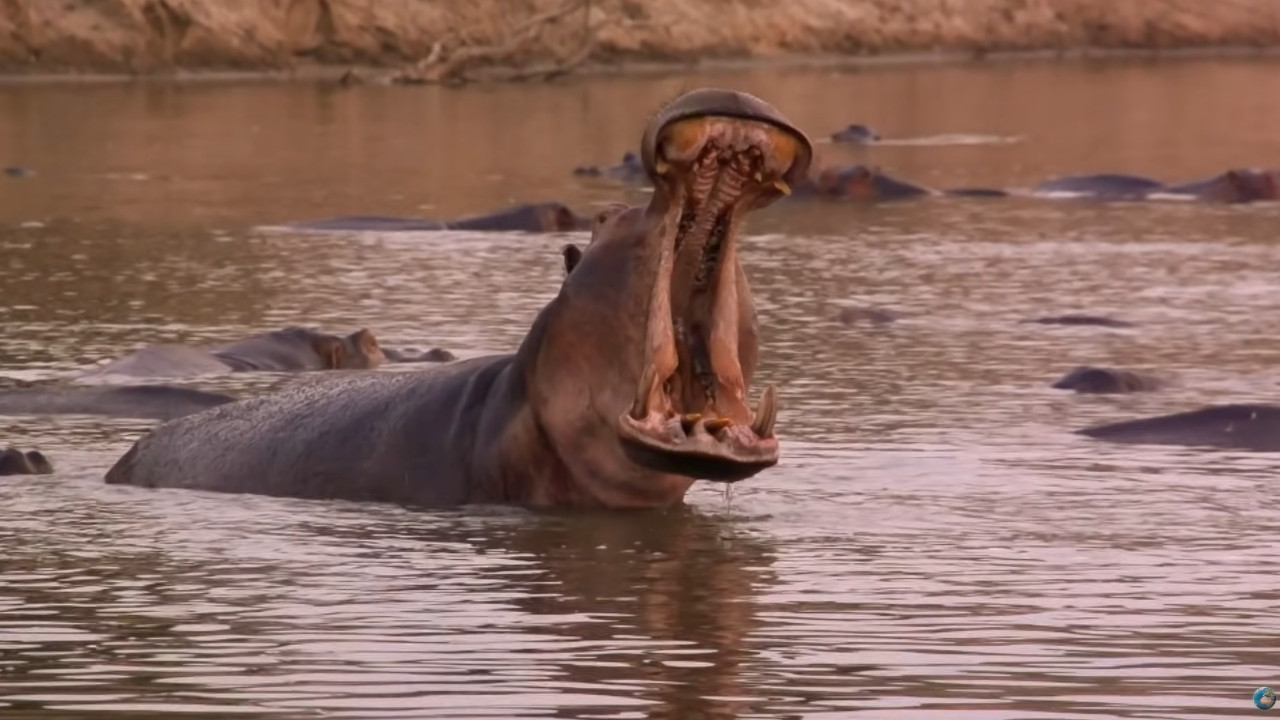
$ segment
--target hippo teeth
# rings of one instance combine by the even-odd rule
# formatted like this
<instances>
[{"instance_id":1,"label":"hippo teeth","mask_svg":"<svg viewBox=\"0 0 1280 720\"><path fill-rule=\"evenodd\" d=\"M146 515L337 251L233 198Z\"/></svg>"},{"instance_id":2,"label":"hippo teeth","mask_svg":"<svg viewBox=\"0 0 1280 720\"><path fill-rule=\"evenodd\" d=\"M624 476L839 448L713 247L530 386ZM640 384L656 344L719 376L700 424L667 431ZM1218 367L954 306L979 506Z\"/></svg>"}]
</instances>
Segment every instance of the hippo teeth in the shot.
<instances>
[{"instance_id":1,"label":"hippo teeth","mask_svg":"<svg viewBox=\"0 0 1280 720\"><path fill-rule=\"evenodd\" d=\"M636 395L629 415L636 420L644 420L649 413L649 402L657 382L657 371L653 363L647 364L637 388Z\"/></svg>"},{"instance_id":2,"label":"hippo teeth","mask_svg":"<svg viewBox=\"0 0 1280 720\"><path fill-rule=\"evenodd\" d=\"M760 438L772 438L777 417L777 393L775 385L769 385L765 389L762 397L758 405L751 424L752 431Z\"/></svg>"}]
</instances>

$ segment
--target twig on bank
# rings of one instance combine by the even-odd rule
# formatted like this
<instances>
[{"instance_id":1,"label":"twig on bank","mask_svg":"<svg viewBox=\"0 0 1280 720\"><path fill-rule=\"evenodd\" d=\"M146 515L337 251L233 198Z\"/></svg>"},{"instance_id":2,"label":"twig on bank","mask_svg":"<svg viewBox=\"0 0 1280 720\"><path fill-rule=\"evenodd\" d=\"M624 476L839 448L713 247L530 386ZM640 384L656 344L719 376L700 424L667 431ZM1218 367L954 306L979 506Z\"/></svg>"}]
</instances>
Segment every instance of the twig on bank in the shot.
<instances>
[{"instance_id":1,"label":"twig on bank","mask_svg":"<svg viewBox=\"0 0 1280 720\"><path fill-rule=\"evenodd\" d=\"M487 79L514 81L545 80L565 75L586 60L594 48L594 34L590 26L591 12L591 0L570 0L559 8L538 14L511 30L504 41L496 45L464 45L451 51L446 50L446 42L442 40L435 43L427 57L391 76L392 82L403 84L438 84L461 85L483 77ZM533 66L518 67L519 57L537 43L548 26L580 10L583 14L583 36L579 48L568 58L551 63ZM499 70L502 65L510 66Z\"/></svg>"}]
</instances>

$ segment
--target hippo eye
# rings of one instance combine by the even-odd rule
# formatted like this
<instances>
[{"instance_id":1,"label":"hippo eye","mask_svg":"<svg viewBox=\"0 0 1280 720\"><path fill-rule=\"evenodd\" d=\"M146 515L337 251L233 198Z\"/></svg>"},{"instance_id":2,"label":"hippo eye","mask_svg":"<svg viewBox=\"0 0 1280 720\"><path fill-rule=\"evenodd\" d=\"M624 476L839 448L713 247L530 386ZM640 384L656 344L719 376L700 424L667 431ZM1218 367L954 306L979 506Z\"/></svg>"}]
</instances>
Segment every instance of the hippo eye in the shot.
<instances>
[{"instance_id":1,"label":"hippo eye","mask_svg":"<svg viewBox=\"0 0 1280 720\"><path fill-rule=\"evenodd\" d=\"M627 209L626 205L619 203L614 203L598 213L594 219L594 230L598 228Z\"/></svg>"}]
</instances>

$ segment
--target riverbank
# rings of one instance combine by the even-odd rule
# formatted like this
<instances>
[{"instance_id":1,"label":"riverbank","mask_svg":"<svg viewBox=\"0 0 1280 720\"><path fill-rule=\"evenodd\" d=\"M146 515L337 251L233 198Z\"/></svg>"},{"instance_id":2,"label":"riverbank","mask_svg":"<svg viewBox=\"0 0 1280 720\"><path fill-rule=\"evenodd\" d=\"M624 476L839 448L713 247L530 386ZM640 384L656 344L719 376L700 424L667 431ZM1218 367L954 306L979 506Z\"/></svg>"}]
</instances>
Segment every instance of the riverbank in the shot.
<instances>
[{"instance_id":1,"label":"riverbank","mask_svg":"<svg viewBox=\"0 0 1280 720\"><path fill-rule=\"evenodd\" d=\"M12 0L0 5L0 72L10 77L42 76L93 77L269 75L286 78L335 77L429 83L548 78L572 72L638 71L755 63L840 66L885 62L958 61L977 58L1171 54L1280 49L1280 3L1275 0L1226 0L1215 4L1176 0L793 0L786 3L746 0L729 6L710 0L475 0L451 3L414 0L242 0L234 4L211 0Z\"/></svg>"}]
</instances>

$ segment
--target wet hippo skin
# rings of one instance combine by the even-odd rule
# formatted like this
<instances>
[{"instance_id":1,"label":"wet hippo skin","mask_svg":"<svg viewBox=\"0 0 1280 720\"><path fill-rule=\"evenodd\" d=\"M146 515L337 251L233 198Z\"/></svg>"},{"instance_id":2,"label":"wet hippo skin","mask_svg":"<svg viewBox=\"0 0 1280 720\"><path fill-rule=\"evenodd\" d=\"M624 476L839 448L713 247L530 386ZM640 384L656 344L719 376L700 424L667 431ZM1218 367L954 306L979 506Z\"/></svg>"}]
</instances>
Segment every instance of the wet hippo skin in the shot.
<instances>
[{"instance_id":1,"label":"wet hippo skin","mask_svg":"<svg viewBox=\"0 0 1280 720\"><path fill-rule=\"evenodd\" d=\"M862 165L828 167L814 173L796 188L793 195L797 198L824 198L856 202L875 203L937 196L984 197L1006 197L1009 193L1005 190L990 188L961 188L938 190L892 176L877 167Z\"/></svg>"},{"instance_id":2,"label":"wet hippo skin","mask_svg":"<svg viewBox=\"0 0 1280 720\"><path fill-rule=\"evenodd\" d=\"M12 448L0 449L0 476L47 474L51 474L53 470L52 464L44 454L38 451L30 450L25 452Z\"/></svg>"},{"instance_id":3,"label":"wet hippo skin","mask_svg":"<svg viewBox=\"0 0 1280 720\"><path fill-rule=\"evenodd\" d=\"M205 348L169 344L148 346L86 373L84 379L91 380L111 376L121 376L145 378L171 378L230 372L263 371L302 371L376 368L387 360L373 333L364 328L346 336L331 335L309 328L293 326L253 336L233 343Z\"/></svg>"},{"instance_id":4,"label":"wet hippo skin","mask_svg":"<svg viewBox=\"0 0 1280 720\"><path fill-rule=\"evenodd\" d=\"M1133 323L1104 316L1081 314L1066 314L1064 315L1039 317L1021 321L1026 323L1052 325L1075 326L1091 326L1115 328L1129 328L1134 327Z\"/></svg>"},{"instance_id":5,"label":"wet hippo skin","mask_svg":"<svg viewBox=\"0 0 1280 720\"><path fill-rule=\"evenodd\" d=\"M808 139L769 104L743 93L709 89L687 93L662 109L648 125L641 142L641 159L656 188L645 207L611 208L595 217L591 242L514 353L471 359L423 371L345 376L227 405L163 424L137 442L105 475L108 483L301 497L378 501L423 506L495 503L568 508L652 508L678 505L696 478L736 483L778 463L776 389L766 388L754 409L748 403L759 351L754 306L736 246L744 216L781 198L804 176L813 153Z\"/></svg>"},{"instance_id":6,"label":"wet hippo skin","mask_svg":"<svg viewBox=\"0 0 1280 720\"><path fill-rule=\"evenodd\" d=\"M650 180L638 154L632 151L627 151L623 156L619 164L611 166L581 166L574 169L573 175L581 177L603 178L627 184L648 184Z\"/></svg>"},{"instance_id":7,"label":"wet hippo skin","mask_svg":"<svg viewBox=\"0 0 1280 720\"><path fill-rule=\"evenodd\" d=\"M1166 445L1274 452L1280 451L1280 406L1261 404L1228 404L1211 406L1185 412L1095 426L1077 431L1081 435L1116 443Z\"/></svg>"},{"instance_id":8,"label":"wet hippo skin","mask_svg":"<svg viewBox=\"0 0 1280 720\"><path fill-rule=\"evenodd\" d=\"M0 390L0 416L27 415L61 415L66 414L91 415L126 418L169 420L235 401L237 398L225 394L165 385L131 385L99 387L40 387Z\"/></svg>"},{"instance_id":9,"label":"wet hippo skin","mask_svg":"<svg viewBox=\"0 0 1280 720\"><path fill-rule=\"evenodd\" d=\"M566 232L590 229L590 218L579 215L567 206L557 202L520 204L489 213L465 217L449 221L431 219L364 215L347 216L290 223L285 226L291 229L318 231L395 232L462 230L497 232L522 232L537 233Z\"/></svg>"},{"instance_id":10,"label":"wet hippo skin","mask_svg":"<svg viewBox=\"0 0 1280 720\"><path fill-rule=\"evenodd\" d=\"M1051 385L1054 389L1072 390L1079 393L1107 394L1155 391L1165 386L1165 381L1151 375L1120 369L1085 366L1077 366Z\"/></svg>"},{"instance_id":11,"label":"wet hippo skin","mask_svg":"<svg viewBox=\"0 0 1280 720\"><path fill-rule=\"evenodd\" d=\"M868 126L863 124L851 124L831 135L831 140L838 143L857 144L871 144L881 139L880 135Z\"/></svg>"},{"instance_id":12,"label":"wet hippo skin","mask_svg":"<svg viewBox=\"0 0 1280 720\"><path fill-rule=\"evenodd\" d=\"M1280 200L1280 172L1274 172L1250 169L1232 169L1225 172L1206 179L1164 187L1158 192L1169 195L1184 195L1201 201L1231 203L1241 203Z\"/></svg>"}]
</instances>

